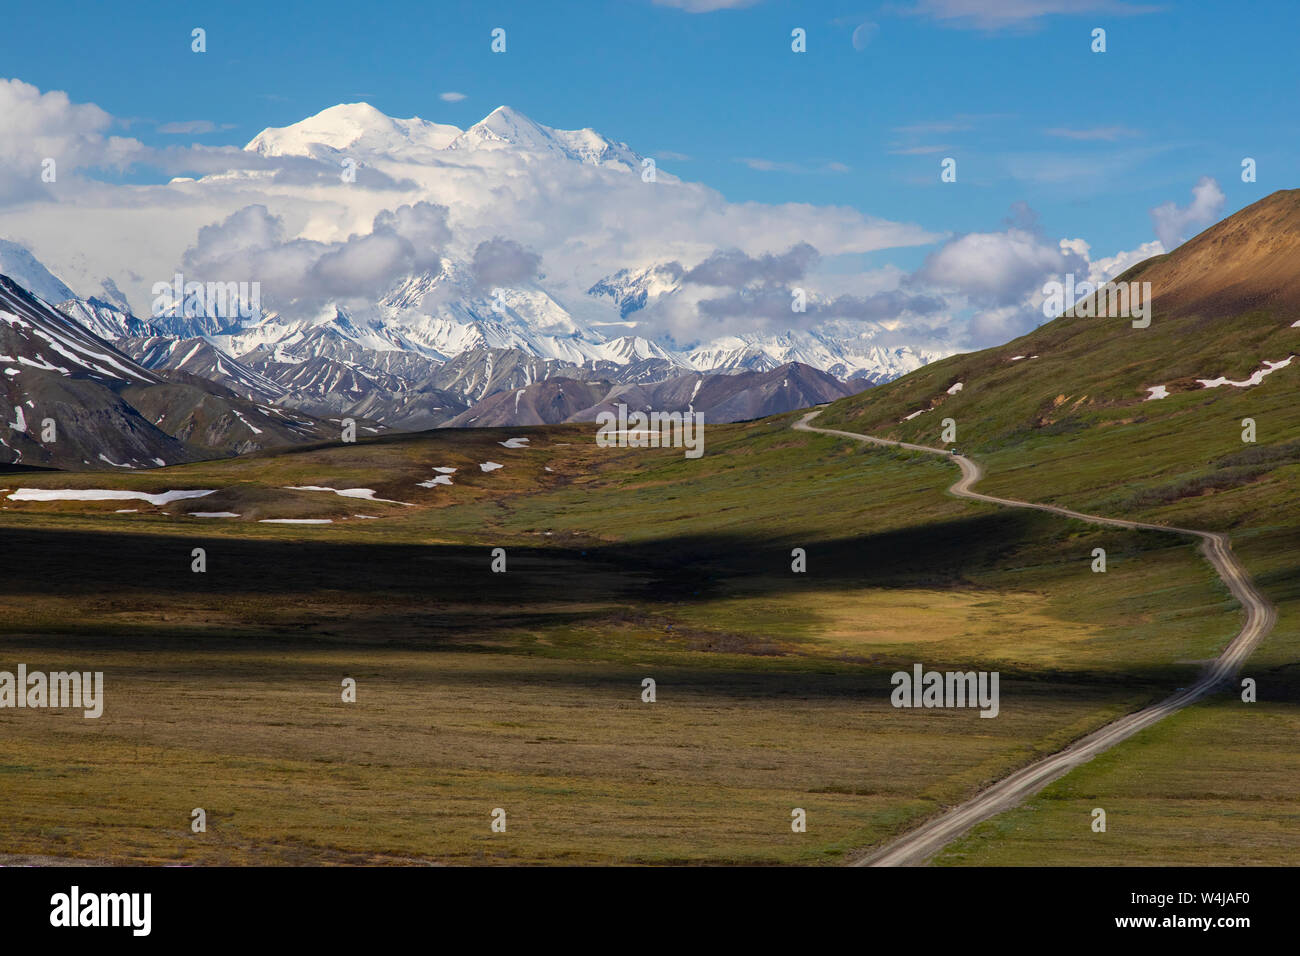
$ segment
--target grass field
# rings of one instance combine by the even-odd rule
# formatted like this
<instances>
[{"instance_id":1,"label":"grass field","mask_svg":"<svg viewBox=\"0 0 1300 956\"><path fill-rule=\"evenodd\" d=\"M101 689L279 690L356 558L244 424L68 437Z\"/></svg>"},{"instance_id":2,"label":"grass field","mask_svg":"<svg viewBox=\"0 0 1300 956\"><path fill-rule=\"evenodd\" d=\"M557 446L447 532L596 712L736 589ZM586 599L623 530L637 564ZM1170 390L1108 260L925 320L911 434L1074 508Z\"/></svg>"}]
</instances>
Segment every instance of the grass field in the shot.
<instances>
[{"instance_id":1,"label":"grass field","mask_svg":"<svg viewBox=\"0 0 1300 956\"><path fill-rule=\"evenodd\" d=\"M599 450L582 427L433 433L125 475L0 474L0 487L217 488L215 495L158 508L143 502L12 502L0 515L0 668L104 670L108 704L98 721L65 711L0 711L0 851L127 861L308 862L834 863L878 843L1012 770L1187 680L1236 630L1236 606L1189 544L1164 534L1103 532L1070 521L965 503L942 493L956 473L951 464L789 430L790 416L747 425L709 426L707 455L694 462L668 450ZM1001 717L984 721L975 710L894 710L888 675L918 662L937 669L999 669ZM285 489L289 484L369 488L408 507ZM331 526L259 525L257 517L331 517ZM435 466L457 467L454 485L418 488ZM1091 550L1108 548L1108 573L1090 572ZM208 812L207 833L188 831L193 807ZM240 512L240 519L192 519L190 510ZM339 700L343 677L359 682L355 705ZM791 549L807 550L808 573L791 573ZM808 833L791 832L791 809L808 811ZM206 549L207 573L190 572L194 547ZM494 547L507 550L507 573L490 571ZM507 833L490 831L491 811L507 810ZM498 442L526 433L534 447L508 450ZM657 701L641 702L642 678L657 680Z\"/></svg>"}]
</instances>

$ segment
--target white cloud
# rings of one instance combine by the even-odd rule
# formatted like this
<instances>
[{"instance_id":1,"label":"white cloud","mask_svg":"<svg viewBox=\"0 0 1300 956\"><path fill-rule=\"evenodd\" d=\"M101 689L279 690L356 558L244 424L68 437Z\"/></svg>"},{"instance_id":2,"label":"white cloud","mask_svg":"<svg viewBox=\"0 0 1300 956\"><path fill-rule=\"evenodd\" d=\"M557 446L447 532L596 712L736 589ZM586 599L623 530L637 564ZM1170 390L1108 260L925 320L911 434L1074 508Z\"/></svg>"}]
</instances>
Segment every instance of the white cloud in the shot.
<instances>
[{"instance_id":1,"label":"white cloud","mask_svg":"<svg viewBox=\"0 0 1300 956\"><path fill-rule=\"evenodd\" d=\"M1134 250L1122 251L1112 256L1092 261L1088 281L1095 283L1103 282L1112 279L1133 266L1151 257L1164 254L1167 250L1159 240L1143 243Z\"/></svg>"},{"instance_id":2,"label":"white cloud","mask_svg":"<svg viewBox=\"0 0 1300 956\"><path fill-rule=\"evenodd\" d=\"M972 302L989 306L1004 306L1021 301L1042 283L1043 276L1070 271L1087 274L1086 260L1073 250L1064 248L1022 228L1010 228L1002 233L971 233L955 238L931 254L913 277L913 281L959 294Z\"/></svg>"},{"instance_id":3,"label":"white cloud","mask_svg":"<svg viewBox=\"0 0 1300 956\"><path fill-rule=\"evenodd\" d=\"M454 91L448 91L439 94L439 98L443 101L453 103L462 101L467 98L467 95L463 93Z\"/></svg>"},{"instance_id":4,"label":"white cloud","mask_svg":"<svg viewBox=\"0 0 1300 956\"><path fill-rule=\"evenodd\" d=\"M589 285L619 269L672 260L697 264L719 249L739 249L753 257L806 242L828 258L929 243L940 237L918 226L870 217L851 207L728 201L713 188L682 181L661 168L656 183L643 183L638 172L521 155L511 150L418 150L402 154L359 154L356 183L342 182L335 150L308 156L263 156L231 146L172 146L160 150L106 136L114 118L93 105L72 105L62 93L43 94L25 83L0 84L0 199L7 234L20 235L42 261L80 294L98 294L104 279L110 277L138 310L148 306L153 283L170 279L179 267L218 270L214 279L262 281L267 297L295 298L339 288L354 280L363 288L424 255L381 232L380 213L423 204L448 208L445 240L431 241L431 250L468 263L479 244L498 237L515 242L545 261L547 288L580 304ZM73 177L66 163L99 166L109 161L146 163L170 176L199 177L195 182L120 185ZM57 203L50 201L30 151L32 142L49 142L61 159ZM12 188L14 169L21 169L20 190Z\"/></svg>"},{"instance_id":5,"label":"white cloud","mask_svg":"<svg viewBox=\"0 0 1300 956\"><path fill-rule=\"evenodd\" d=\"M77 171L91 165L109 168L123 168L135 159L144 148L137 140L107 135L107 131L113 124L112 116L93 104L72 104L66 93L55 91L43 93L36 87L16 79L0 80L0 197L0 203L36 198L52 198L57 193L42 181L42 165L47 158L54 160L57 178L72 178Z\"/></svg>"},{"instance_id":6,"label":"white cloud","mask_svg":"<svg viewBox=\"0 0 1300 956\"><path fill-rule=\"evenodd\" d=\"M200 228L197 243L184 253L184 267L188 279L195 281L259 281L264 289L264 302L282 309L295 302L300 310L312 310L330 299L373 301L404 276L441 268L440 250L450 238L445 207L419 203L378 213L368 233L351 235L344 241L329 243L286 237L284 222L261 205L252 205L239 210L220 223Z\"/></svg>"},{"instance_id":7,"label":"white cloud","mask_svg":"<svg viewBox=\"0 0 1300 956\"><path fill-rule=\"evenodd\" d=\"M1158 238L1165 249L1172 250L1196 231L1218 219L1222 211L1226 197L1215 180L1209 176L1201 178L1192 190L1193 200L1185 207L1180 207L1172 200L1150 210L1152 221Z\"/></svg>"}]
</instances>

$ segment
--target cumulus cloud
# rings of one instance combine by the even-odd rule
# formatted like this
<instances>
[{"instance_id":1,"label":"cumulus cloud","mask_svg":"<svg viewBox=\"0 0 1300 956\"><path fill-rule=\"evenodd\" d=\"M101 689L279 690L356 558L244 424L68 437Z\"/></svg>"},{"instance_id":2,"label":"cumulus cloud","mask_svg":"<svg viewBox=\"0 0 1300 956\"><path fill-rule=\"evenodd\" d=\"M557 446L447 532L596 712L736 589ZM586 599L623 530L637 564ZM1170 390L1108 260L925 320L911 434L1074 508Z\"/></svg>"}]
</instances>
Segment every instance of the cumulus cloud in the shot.
<instances>
[{"instance_id":1,"label":"cumulus cloud","mask_svg":"<svg viewBox=\"0 0 1300 956\"><path fill-rule=\"evenodd\" d=\"M817 249L802 241L781 254L764 253L758 256L750 256L738 249L716 251L701 263L685 273L682 281L701 285L739 287L755 283L783 283L800 279L818 259Z\"/></svg>"},{"instance_id":2,"label":"cumulus cloud","mask_svg":"<svg viewBox=\"0 0 1300 956\"><path fill-rule=\"evenodd\" d=\"M792 308L793 290L767 287L757 289L734 292L724 297L702 300L698 303L699 313L714 319L728 318L763 319L766 326L774 328L804 327L826 320L837 320L881 322L898 318L906 314L929 315L942 310L947 305L941 297L930 295L915 295L896 290L875 293L867 296L842 295L826 300L810 297L803 313L795 313Z\"/></svg>"},{"instance_id":3,"label":"cumulus cloud","mask_svg":"<svg viewBox=\"0 0 1300 956\"><path fill-rule=\"evenodd\" d=\"M1172 200L1150 210L1150 215L1159 241L1166 250L1172 250L1195 232L1217 220L1221 214L1226 198L1215 179L1207 176L1201 178L1192 190L1193 200L1185 207L1180 207Z\"/></svg>"},{"instance_id":4,"label":"cumulus cloud","mask_svg":"<svg viewBox=\"0 0 1300 956\"><path fill-rule=\"evenodd\" d=\"M967 340L971 343L980 346L990 346L1004 343L1033 330L1041 321L1041 316L1036 316L1031 309L1020 305L1008 305L999 307L980 310L971 317L967 327Z\"/></svg>"},{"instance_id":5,"label":"cumulus cloud","mask_svg":"<svg viewBox=\"0 0 1300 956\"><path fill-rule=\"evenodd\" d=\"M284 221L259 203L244 207L220 222L200 228L196 243L182 257L187 281L259 281L263 287L263 300L282 310L311 309L330 299L371 301L387 291L404 276L441 270L441 250L450 238L446 208L425 202L377 213L370 233L350 235L346 240L329 243L287 236Z\"/></svg>"},{"instance_id":6,"label":"cumulus cloud","mask_svg":"<svg viewBox=\"0 0 1300 956\"><path fill-rule=\"evenodd\" d=\"M1135 249L1118 252L1113 256L1092 260L1089 281L1095 284L1112 279L1133 266L1151 257L1164 254L1167 250L1159 240L1142 243ZM1087 244L1083 243L1084 255L1087 256Z\"/></svg>"},{"instance_id":7,"label":"cumulus cloud","mask_svg":"<svg viewBox=\"0 0 1300 956\"><path fill-rule=\"evenodd\" d=\"M658 274L677 278L678 286L636 313L639 334L665 336L681 347L691 347L716 336L780 333L824 328L834 323L837 337L875 336L898 328L900 321L938 315L948 305L941 296L898 289L903 272L889 267L868 273L816 273L821 261L817 250L808 243L799 243L784 251L751 255L735 249L716 250L689 270L674 261L659 264ZM925 337L934 338L932 330L925 330Z\"/></svg>"},{"instance_id":8,"label":"cumulus cloud","mask_svg":"<svg viewBox=\"0 0 1300 956\"><path fill-rule=\"evenodd\" d=\"M5 119L0 125L0 202L52 197L51 185L42 181L43 164L52 159L57 182L89 166L122 169L134 162L144 148L136 139L107 135L114 119L94 104L73 104L66 93L60 91L42 92L36 87L16 79L0 80L0 115Z\"/></svg>"},{"instance_id":9,"label":"cumulus cloud","mask_svg":"<svg viewBox=\"0 0 1300 956\"><path fill-rule=\"evenodd\" d=\"M483 288L508 286L531 279L537 275L541 260L540 256L527 250L517 242L499 237L478 244L475 249L471 264L471 272L476 282Z\"/></svg>"},{"instance_id":10,"label":"cumulus cloud","mask_svg":"<svg viewBox=\"0 0 1300 956\"><path fill-rule=\"evenodd\" d=\"M929 255L918 270L900 281L900 287L911 292L923 292L941 301L950 313L967 317L958 339L966 346L976 348L999 344L1026 333L1045 322L1043 286L1049 281L1064 282L1070 273L1076 284L1107 281L1136 263L1165 251L1160 242L1145 242L1137 248L1094 260L1088 242L1077 238L1052 240L1043 233L1036 212L1024 202L1017 202L1003 221L1003 232L971 233L955 237Z\"/></svg>"},{"instance_id":11,"label":"cumulus cloud","mask_svg":"<svg viewBox=\"0 0 1300 956\"><path fill-rule=\"evenodd\" d=\"M1022 228L1012 227L1003 232L966 234L953 239L929 255L911 279L914 284L921 284L958 294L974 304L990 308L1005 307L1021 301L1043 283L1044 277L1069 272L1085 275L1088 271L1087 260L1075 253Z\"/></svg>"},{"instance_id":12,"label":"cumulus cloud","mask_svg":"<svg viewBox=\"0 0 1300 956\"><path fill-rule=\"evenodd\" d=\"M694 279L731 282L717 287L689 281L679 315L664 324L689 337L702 319L697 303L744 290L761 303L765 284L778 288L789 317L789 285L799 280L809 287L811 316L830 316L823 306L844 295L834 310L845 317L886 315L895 310L885 299L868 300L882 288L811 274L819 255L855 257L880 250L935 242L941 237L919 226L865 215L854 207L789 203L733 202L707 186L682 181L661 169L656 184L643 184L637 171L526 155L510 150L414 151L361 157L356 183L342 184L336 151L318 150L314 156L265 156L230 145L150 148L129 139L112 152L112 117L95 107L70 105L66 96L11 83L4 86L36 100L40 114L23 126L23 112L5 101L0 139L0 204L5 174L20 164L10 159L14 142L26 149L36 129L65 143L80 142L85 167L103 167L113 156L144 169L129 186L83 178L74 202L27 204L28 195L4 209L6 227L23 235L52 270L76 289L97 290L107 275L133 303L150 302L152 283L170 279L179 265L191 281L262 281L264 303L283 312L336 296L351 303L379 297L408 272L436 271L439 254L469 265L477 259L482 281L522 281L545 263L547 289L568 304L591 304L582 294L595 282L625 267L667 261L698 264ZM727 317L725 305L716 305L717 322L732 330L744 328L745 316ZM423 239L411 210L419 210L438 227ZM67 164L59 160L59 199L68 199ZM22 183L41 188L38 165ZM12 115L24 135L15 139L7 122ZM168 185L169 175L198 180ZM163 178L141 184L156 171Z\"/></svg>"}]
</instances>

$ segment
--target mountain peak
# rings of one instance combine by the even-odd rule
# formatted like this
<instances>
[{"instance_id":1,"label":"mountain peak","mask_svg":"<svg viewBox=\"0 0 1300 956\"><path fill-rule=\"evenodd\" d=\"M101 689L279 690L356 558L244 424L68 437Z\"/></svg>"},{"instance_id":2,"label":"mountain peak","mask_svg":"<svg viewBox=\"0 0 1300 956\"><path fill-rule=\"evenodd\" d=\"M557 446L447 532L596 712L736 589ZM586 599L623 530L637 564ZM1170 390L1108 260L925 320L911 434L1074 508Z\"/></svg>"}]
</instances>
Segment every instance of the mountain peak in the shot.
<instances>
[{"instance_id":1,"label":"mountain peak","mask_svg":"<svg viewBox=\"0 0 1300 956\"><path fill-rule=\"evenodd\" d=\"M540 124L510 106L501 105L450 143L447 148L455 150L477 150L516 149L538 154L549 155L597 166L621 166L628 169L640 169L640 157L625 144L610 140L591 129L561 130Z\"/></svg>"},{"instance_id":2,"label":"mountain peak","mask_svg":"<svg viewBox=\"0 0 1300 956\"><path fill-rule=\"evenodd\" d=\"M462 133L458 127L430 122L420 118L400 119L391 117L367 102L337 104L287 127L264 129L244 149L266 156L315 156L321 146L331 150L389 154L402 153L412 149L442 149Z\"/></svg>"},{"instance_id":3,"label":"mountain peak","mask_svg":"<svg viewBox=\"0 0 1300 956\"><path fill-rule=\"evenodd\" d=\"M500 105L481 120L468 129L449 145L450 149L517 147L529 149L550 149L555 143L551 130L538 124L520 112L506 105Z\"/></svg>"},{"instance_id":4,"label":"mountain peak","mask_svg":"<svg viewBox=\"0 0 1300 956\"><path fill-rule=\"evenodd\" d=\"M57 304L75 297L71 290L53 274L23 246L8 240L0 239L0 274L11 277L26 289L50 304Z\"/></svg>"}]
</instances>

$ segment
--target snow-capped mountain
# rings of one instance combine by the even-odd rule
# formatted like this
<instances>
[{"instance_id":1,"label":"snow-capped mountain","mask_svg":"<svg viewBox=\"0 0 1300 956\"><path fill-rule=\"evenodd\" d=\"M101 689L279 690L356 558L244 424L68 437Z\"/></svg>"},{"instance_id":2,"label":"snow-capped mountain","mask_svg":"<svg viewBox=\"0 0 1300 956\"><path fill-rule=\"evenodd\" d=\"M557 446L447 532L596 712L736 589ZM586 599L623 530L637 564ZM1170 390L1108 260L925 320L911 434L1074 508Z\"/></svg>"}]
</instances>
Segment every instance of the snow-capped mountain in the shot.
<instances>
[{"instance_id":1,"label":"snow-capped mountain","mask_svg":"<svg viewBox=\"0 0 1300 956\"><path fill-rule=\"evenodd\" d=\"M442 150L452 143L463 133L458 127L430 122L416 117L401 119L389 117L368 103L339 104L291 126L265 129L245 146L246 150L266 157L305 156L320 158L346 152L386 156L404 156L415 150Z\"/></svg>"},{"instance_id":2,"label":"snow-capped mountain","mask_svg":"<svg viewBox=\"0 0 1300 956\"><path fill-rule=\"evenodd\" d=\"M462 196L480 203L519 202L519 183L569 183L590 189L656 189L641 179L641 155L591 129L565 130L545 126L504 105L466 129L425 120L392 118L366 103L336 105L292 125L262 130L244 149L269 163L187 181L183 189L230 188L231 177L276 178L275 161L293 159L293 182L312 183L311 163L338 167L340 156L352 157L388 177L380 191L401 185L404 200L447 215L441 239L420 232L425 244L409 260L419 271L392 270L365 295L314 298L316 285L297 283L288 300L271 284L252 315L210 313L190 302L154 297L147 320L133 316L111 277L102 281L103 298L80 299L22 247L0 240L0 265L98 339L117 343L144 366L213 381L246 400L402 422L402 427L435 425L494 394L560 378L643 386L701 372L707 376L765 373L796 362L860 386L895 378L939 356L899 345L876 323L821 320L782 330L743 332L682 342L664 332L663 309L688 316L702 287L687 282L691 270L676 260L627 263L595 281L549 276L528 246L527 235L546 235L549 223L519 220L519 241L461 228ZM341 255L366 234L353 224L291 222L262 209L298 256ZM514 249L531 268L495 272L481 263L479 252L495 243ZM235 276L188 275L185 279L227 286ZM393 200L358 187L385 216ZM462 192L460 181L474 180L476 191ZM255 253L240 268L257 270ZM609 230L626 231L624 223L612 219ZM372 251L349 258L370 263ZM370 248L394 241L390 233ZM236 249L242 238L221 241Z\"/></svg>"},{"instance_id":3,"label":"snow-capped mountain","mask_svg":"<svg viewBox=\"0 0 1300 956\"><path fill-rule=\"evenodd\" d=\"M50 304L57 304L75 298L74 293L61 281L53 275L48 270L29 250L15 242L0 239L0 274L8 276L25 289Z\"/></svg>"},{"instance_id":4,"label":"snow-capped mountain","mask_svg":"<svg viewBox=\"0 0 1300 956\"><path fill-rule=\"evenodd\" d=\"M539 358L581 365L600 361L621 365L653 358L686 368L684 360L648 338L626 333L626 323L586 324L537 281L521 282L508 287L485 289L477 283L466 264L447 259L441 272L407 276L392 289L363 317L335 305L310 318L290 320L277 313L268 313L226 332L218 332L223 323L202 316L194 321L189 334L204 335L234 357L258 351L258 358L284 362L302 361L320 353L338 357L356 348L377 352L410 352L440 362L477 349L517 350ZM153 320L158 327L173 319Z\"/></svg>"},{"instance_id":5,"label":"snow-capped mountain","mask_svg":"<svg viewBox=\"0 0 1300 956\"><path fill-rule=\"evenodd\" d=\"M872 322L851 323L829 320L809 329L792 329L779 333L757 333L719 337L678 354L677 359L686 368L713 372L767 371L794 361L826 372L843 381L855 379L871 384L891 380L943 356L902 346L887 347L873 340L883 330ZM667 262L636 270L624 269L592 285L586 294L617 306L626 327L636 328L638 313L681 293L684 270L678 262Z\"/></svg>"},{"instance_id":6,"label":"snow-capped mountain","mask_svg":"<svg viewBox=\"0 0 1300 956\"><path fill-rule=\"evenodd\" d=\"M296 156L330 160L345 154L407 160L418 158L419 151L469 151L509 149L597 166L616 166L639 170L642 158L625 144L610 140L591 129L563 130L544 126L507 106L500 106L479 122L463 131L456 126L431 122L417 117L402 119L390 117L366 102L336 105L288 127L265 129L245 146L245 150L266 157Z\"/></svg>"},{"instance_id":7,"label":"snow-capped mountain","mask_svg":"<svg viewBox=\"0 0 1300 956\"><path fill-rule=\"evenodd\" d=\"M702 371L728 372L742 370L765 371L793 361L822 370L842 381L857 379L873 384L893 379L916 369L938 357L925 353L917 353L905 346L892 348L831 338L817 331L793 331L774 336L732 336L718 339L706 346L690 351L689 358L691 366Z\"/></svg>"},{"instance_id":8,"label":"snow-capped mountain","mask_svg":"<svg viewBox=\"0 0 1300 956\"><path fill-rule=\"evenodd\" d=\"M99 338L112 342L128 337L148 336L154 333L153 326L120 308L94 297L84 300L71 297L70 292L68 300L58 300L57 309Z\"/></svg>"},{"instance_id":9,"label":"snow-capped mountain","mask_svg":"<svg viewBox=\"0 0 1300 956\"><path fill-rule=\"evenodd\" d=\"M156 331L182 338L203 336L234 358L285 363L321 356L371 367L375 353L401 352L439 363L476 350L507 350L581 367L601 363L637 365L640 378L695 370L725 373L769 370L790 362L802 362L840 378L872 383L896 377L937 357L879 341L880 328L869 323L803 326L775 332L737 334L681 344L663 335L647 317L658 302L681 296L687 269L677 261L627 265L579 291L541 275L497 286L478 280L472 247L452 246L442 257L442 267L400 277L377 301L318 304L305 309L292 302L269 302L270 312L236 322L224 316L183 316L178 306L150 321ZM290 126L262 130L244 149L265 158L303 157L336 163L344 153L407 183L428 175L424 170L476 170L492 188L509 194L512 179L551 164L598 167L601 175L639 177L642 156L590 129L563 130L545 126L505 105L465 130L415 117L396 119L363 102L334 106ZM522 158L523 163L503 166L478 157Z\"/></svg>"},{"instance_id":10,"label":"snow-capped mountain","mask_svg":"<svg viewBox=\"0 0 1300 956\"><path fill-rule=\"evenodd\" d=\"M620 317L625 318L633 312L643 309L649 302L673 291L678 287L684 273L682 266L676 262L658 264L639 270L622 269L592 286L586 294L602 299L608 299L618 306Z\"/></svg>"},{"instance_id":11,"label":"snow-capped mountain","mask_svg":"<svg viewBox=\"0 0 1300 956\"><path fill-rule=\"evenodd\" d=\"M221 351L204 338L182 339L160 336L145 336L137 338L119 338L116 344L143 366L151 370L166 369L176 370L219 383L245 399L261 402L272 402L284 396L288 389Z\"/></svg>"},{"instance_id":12,"label":"snow-capped mountain","mask_svg":"<svg viewBox=\"0 0 1300 956\"><path fill-rule=\"evenodd\" d=\"M446 147L451 150L486 150L512 148L596 166L621 166L631 170L640 170L642 158L625 144L609 140L591 129L561 130L541 125L507 106L500 106L482 120L453 139Z\"/></svg>"},{"instance_id":13,"label":"snow-capped mountain","mask_svg":"<svg viewBox=\"0 0 1300 956\"><path fill-rule=\"evenodd\" d=\"M182 344L169 338L137 339L121 337L111 344L88 331L78 320L92 314L89 308L59 312L7 276L0 274L0 413L0 462L77 470L150 468L338 437L337 425L272 406L253 389L240 389L240 375L257 382L261 380L201 339ZM134 349L158 364L148 369L126 350ZM272 390L284 393L275 383L265 382Z\"/></svg>"}]
</instances>

